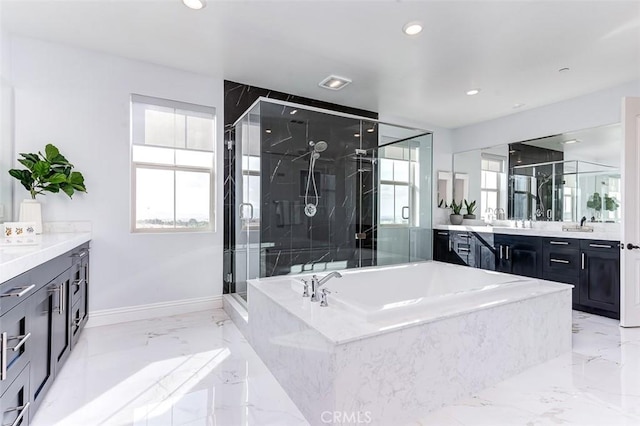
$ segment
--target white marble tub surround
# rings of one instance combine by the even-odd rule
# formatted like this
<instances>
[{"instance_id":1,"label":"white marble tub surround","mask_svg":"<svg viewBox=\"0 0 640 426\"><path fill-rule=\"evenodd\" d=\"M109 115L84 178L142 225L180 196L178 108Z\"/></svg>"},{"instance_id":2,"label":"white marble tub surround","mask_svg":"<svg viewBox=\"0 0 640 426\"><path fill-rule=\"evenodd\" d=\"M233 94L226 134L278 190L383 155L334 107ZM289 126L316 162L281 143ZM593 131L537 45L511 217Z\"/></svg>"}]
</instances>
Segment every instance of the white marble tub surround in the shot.
<instances>
[{"instance_id":1,"label":"white marble tub surround","mask_svg":"<svg viewBox=\"0 0 640 426\"><path fill-rule=\"evenodd\" d=\"M63 233L44 233L36 237L39 243L35 245L13 246L0 246L0 283L4 282L71 250L78 246L91 240L91 232L67 232Z\"/></svg>"},{"instance_id":2,"label":"white marble tub surround","mask_svg":"<svg viewBox=\"0 0 640 426\"><path fill-rule=\"evenodd\" d=\"M571 286L515 277L514 285L495 288L493 298L482 299L492 291L476 293L479 301L470 302L435 304L420 314L409 312L396 318L385 317L372 321L329 301L330 307L324 308L299 295L289 277L250 281L248 288L250 343L311 424L324 424L326 412L370 418L372 424L396 424L418 418L433 410L483 389L530 367L554 358L571 349ZM401 280L385 283L398 289L403 285Z\"/></svg>"}]
</instances>

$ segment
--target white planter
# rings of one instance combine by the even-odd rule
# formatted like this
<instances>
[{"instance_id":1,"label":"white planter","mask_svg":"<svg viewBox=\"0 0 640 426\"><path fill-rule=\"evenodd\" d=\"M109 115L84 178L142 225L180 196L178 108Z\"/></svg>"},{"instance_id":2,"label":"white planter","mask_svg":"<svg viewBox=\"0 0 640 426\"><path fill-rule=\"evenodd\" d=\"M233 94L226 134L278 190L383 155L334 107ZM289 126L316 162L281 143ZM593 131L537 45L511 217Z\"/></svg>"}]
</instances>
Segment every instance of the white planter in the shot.
<instances>
[{"instance_id":1,"label":"white planter","mask_svg":"<svg viewBox=\"0 0 640 426\"><path fill-rule=\"evenodd\" d=\"M35 230L36 234L42 234L42 225L41 204L37 200L31 199L24 199L20 205L19 216L19 222L35 222Z\"/></svg>"}]
</instances>

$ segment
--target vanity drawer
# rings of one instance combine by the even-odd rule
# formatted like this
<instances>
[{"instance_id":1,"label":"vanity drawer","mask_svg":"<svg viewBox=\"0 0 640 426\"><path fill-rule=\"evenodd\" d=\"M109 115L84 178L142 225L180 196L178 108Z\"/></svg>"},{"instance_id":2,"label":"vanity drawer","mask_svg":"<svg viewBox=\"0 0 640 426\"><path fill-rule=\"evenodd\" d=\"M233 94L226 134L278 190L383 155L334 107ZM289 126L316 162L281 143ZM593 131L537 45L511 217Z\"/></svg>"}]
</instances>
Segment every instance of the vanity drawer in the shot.
<instances>
[{"instance_id":1,"label":"vanity drawer","mask_svg":"<svg viewBox=\"0 0 640 426\"><path fill-rule=\"evenodd\" d=\"M582 250L603 251L609 251L607 252L615 251L617 252L620 248L620 244L618 241L596 240L580 240L580 247Z\"/></svg>"},{"instance_id":2,"label":"vanity drawer","mask_svg":"<svg viewBox=\"0 0 640 426\"><path fill-rule=\"evenodd\" d=\"M571 249L578 250L580 247L580 239L564 238L558 238L552 237L554 238L544 237L543 240L543 249Z\"/></svg>"},{"instance_id":3,"label":"vanity drawer","mask_svg":"<svg viewBox=\"0 0 640 426\"><path fill-rule=\"evenodd\" d=\"M0 399L0 411L2 414L2 425L11 425L15 424L21 426L29 424L31 405L29 399L30 392L29 369L27 365L20 373L10 386L5 391Z\"/></svg>"},{"instance_id":4,"label":"vanity drawer","mask_svg":"<svg viewBox=\"0 0 640 426\"><path fill-rule=\"evenodd\" d=\"M29 303L25 301L0 317L0 393L4 392L24 368L29 363L32 343L31 338L31 324L28 314L28 309Z\"/></svg>"},{"instance_id":5,"label":"vanity drawer","mask_svg":"<svg viewBox=\"0 0 640 426\"><path fill-rule=\"evenodd\" d=\"M25 300L37 290L36 286L32 279L32 276L30 272L26 272L5 282L0 285L0 315L12 309L21 302Z\"/></svg>"}]
</instances>

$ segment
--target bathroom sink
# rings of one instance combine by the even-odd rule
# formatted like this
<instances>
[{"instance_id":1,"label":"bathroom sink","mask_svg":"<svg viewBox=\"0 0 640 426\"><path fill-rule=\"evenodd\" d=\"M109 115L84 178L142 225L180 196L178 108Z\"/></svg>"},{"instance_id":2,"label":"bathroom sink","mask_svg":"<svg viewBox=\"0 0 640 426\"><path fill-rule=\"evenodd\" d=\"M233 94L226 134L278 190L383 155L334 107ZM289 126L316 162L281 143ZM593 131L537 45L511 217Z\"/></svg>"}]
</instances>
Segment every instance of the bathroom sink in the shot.
<instances>
[{"instance_id":1,"label":"bathroom sink","mask_svg":"<svg viewBox=\"0 0 640 426\"><path fill-rule=\"evenodd\" d=\"M593 227L589 226L581 226L575 225L573 226L564 226L563 225L562 230L566 232L592 232L594 231Z\"/></svg>"}]
</instances>

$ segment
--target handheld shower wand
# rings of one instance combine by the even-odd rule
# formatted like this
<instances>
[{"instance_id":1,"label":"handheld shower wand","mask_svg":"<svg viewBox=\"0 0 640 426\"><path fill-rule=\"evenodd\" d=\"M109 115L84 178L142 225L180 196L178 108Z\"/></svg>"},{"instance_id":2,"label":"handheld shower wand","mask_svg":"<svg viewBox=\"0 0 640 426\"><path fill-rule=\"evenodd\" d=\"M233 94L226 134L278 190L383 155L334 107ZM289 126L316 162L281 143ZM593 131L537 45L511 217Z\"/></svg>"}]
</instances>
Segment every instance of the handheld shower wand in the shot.
<instances>
[{"instance_id":1,"label":"handheld shower wand","mask_svg":"<svg viewBox=\"0 0 640 426\"><path fill-rule=\"evenodd\" d=\"M317 207L319 199L314 173L315 164L317 159L320 158L320 153L325 151L328 146L327 142L323 141L314 142L310 140L309 144L313 149L310 158L309 171L306 184L304 200L305 205L304 210L305 215L312 218L317 212ZM313 186L315 202L310 204L309 200L309 191L311 184Z\"/></svg>"}]
</instances>

